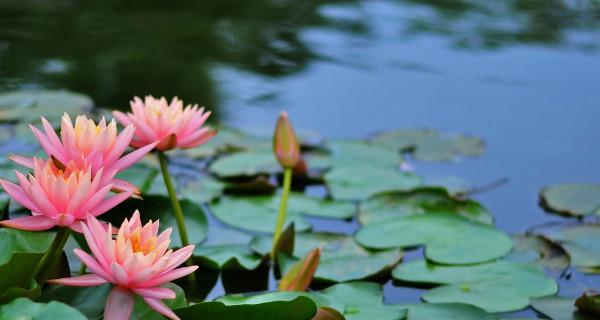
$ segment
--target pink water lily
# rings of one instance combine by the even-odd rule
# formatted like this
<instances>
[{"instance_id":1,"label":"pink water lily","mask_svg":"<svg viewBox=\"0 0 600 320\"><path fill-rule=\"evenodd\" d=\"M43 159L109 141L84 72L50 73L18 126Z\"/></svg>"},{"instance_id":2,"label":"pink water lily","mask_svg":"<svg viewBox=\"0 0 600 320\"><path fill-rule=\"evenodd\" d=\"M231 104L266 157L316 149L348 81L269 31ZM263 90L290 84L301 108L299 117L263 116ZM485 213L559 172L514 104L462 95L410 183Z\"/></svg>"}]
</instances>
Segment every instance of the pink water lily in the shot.
<instances>
[{"instance_id":1,"label":"pink water lily","mask_svg":"<svg viewBox=\"0 0 600 320\"><path fill-rule=\"evenodd\" d=\"M47 154L59 165L73 162L76 167L83 168L91 167L91 172L94 177L102 168L105 174L103 183L112 183L115 190L119 191L130 190L137 192L137 188L129 182L113 178L116 174L132 165L153 149L156 144L151 142L144 147L123 156L126 149L131 142L135 131L135 126L129 125L118 135L115 119L108 123L103 117L97 124L92 120L83 115L77 116L74 125L69 115L64 114L61 121L60 139L47 119L42 117L43 132L34 126L29 126ZM32 158L17 156L11 156L13 160L29 168L33 168L33 162ZM112 178L108 182L108 177Z\"/></svg>"},{"instance_id":2,"label":"pink water lily","mask_svg":"<svg viewBox=\"0 0 600 320\"><path fill-rule=\"evenodd\" d=\"M132 124L136 125L136 131L132 143L133 147L142 147L155 141L160 141L156 148L162 151L178 148L182 149L195 147L206 142L217 133L209 127L203 125L211 114L210 111L204 113L204 108L200 108L196 105L189 105L183 108L183 102L176 97L169 104L164 97L157 99L151 96L146 96L144 101L137 97L130 103L132 112L124 113L117 111L113 112L114 117L122 124L128 126Z\"/></svg>"},{"instance_id":3,"label":"pink water lily","mask_svg":"<svg viewBox=\"0 0 600 320\"><path fill-rule=\"evenodd\" d=\"M0 184L6 192L17 202L31 211L32 215L8 220L0 221L0 225L17 229L34 231L50 229L55 226L68 227L78 232L82 232L80 222L91 216L95 217L111 209L131 196L133 192L131 190L110 196L111 184L102 184L105 174L101 168L94 177L90 167L84 170L79 169L71 160L63 169L57 168L52 160L32 159L33 174L26 176L17 171L16 175L18 184L0 178Z\"/></svg>"},{"instance_id":4,"label":"pink water lily","mask_svg":"<svg viewBox=\"0 0 600 320\"><path fill-rule=\"evenodd\" d=\"M108 297L105 308L104 315L105 320L129 319L134 305L134 295L139 295L152 308L163 315L171 319L178 319L174 312L161 301L165 299L174 299L176 295L174 291L161 285L194 272L198 267L192 266L176 268L192 255L194 246L190 245L175 251L169 250L171 227L159 234L159 222L150 221L142 227L139 212L135 211L130 221L126 218L119 230L115 240L112 234L112 225L107 230L93 217L88 218L86 225L82 226L85 238L93 256L79 249L73 251L92 273L80 276L50 280L49 283L73 286L96 286L109 282L115 285Z\"/></svg>"}]
</instances>

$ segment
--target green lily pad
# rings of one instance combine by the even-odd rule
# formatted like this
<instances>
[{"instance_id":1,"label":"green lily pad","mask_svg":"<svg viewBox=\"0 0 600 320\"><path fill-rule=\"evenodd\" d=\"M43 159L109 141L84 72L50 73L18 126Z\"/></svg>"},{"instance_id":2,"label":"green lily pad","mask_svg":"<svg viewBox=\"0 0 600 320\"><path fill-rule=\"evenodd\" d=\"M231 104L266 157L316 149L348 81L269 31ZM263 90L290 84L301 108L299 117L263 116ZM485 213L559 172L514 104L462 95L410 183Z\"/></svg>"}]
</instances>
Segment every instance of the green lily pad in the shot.
<instances>
[{"instance_id":1,"label":"green lily pad","mask_svg":"<svg viewBox=\"0 0 600 320\"><path fill-rule=\"evenodd\" d=\"M166 318L161 314L160 314L153 309L149 307L147 303L140 297L136 295L135 298L134 310L129 320L163 320ZM182 288L172 283L166 283L160 287L165 287L170 289L174 291L176 295L175 299L166 299L162 300L171 310L186 307L187 303L185 293Z\"/></svg>"},{"instance_id":2,"label":"green lily pad","mask_svg":"<svg viewBox=\"0 0 600 320\"><path fill-rule=\"evenodd\" d=\"M343 302L319 292L307 292L285 291L278 292L271 292L255 294L236 294L223 296L215 300L215 301L223 303L228 306L239 305L253 305L276 301L291 301L300 297L306 297L311 299L316 305L316 307L330 307L337 310L343 310L344 306Z\"/></svg>"},{"instance_id":3,"label":"green lily pad","mask_svg":"<svg viewBox=\"0 0 600 320\"><path fill-rule=\"evenodd\" d=\"M492 319L486 311L480 308L468 304L456 303L421 303L419 304L414 304L406 305L408 312L407 320L420 320L443 319L477 320Z\"/></svg>"},{"instance_id":4,"label":"green lily pad","mask_svg":"<svg viewBox=\"0 0 600 320\"><path fill-rule=\"evenodd\" d=\"M397 149L379 145L374 145L363 141L343 140L328 143L327 148L328 153L322 154L318 157L312 157L312 167L327 168L345 166L350 166L352 167L366 163L374 167L385 168L398 168L401 164L403 160L401 155Z\"/></svg>"},{"instance_id":5,"label":"green lily pad","mask_svg":"<svg viewBox=\"0 0 600 320\"><path fill-rule=\"evenodd\" d=\"M171 203L168 197L162 196L144 196L144 200L132 199L128 200L109 212L100 217L107 220L115 226L120 226L125 218L130 218L135 210L139 210L141 218L143 224L149 220L160 220L160 229L163 230L170 227L174 228L171 237L171 247L181 247L181 242L178 232L177 223L171 207ZM206 237L208 232L208 222L203 209L193 202L187 199L179 200L184 214L184 220L191 245L201 243Z\"/></svg>"},{"instance_id":6,"label":"green lily pad","mask_svg":"<svg viewBox=\"0 0 600 320\"><path fill-rule=\"evenodd\" d=\"M224 183L215 179L208 175L197 175L199 176L181 178L175 177L173 183L178 194L181 198L185 198L199 205L209 202L222 195L226 187ZM157 174L154 178L144 195L158 195L169 196L161 174Z\"/></svg>"},{"instance_id":7,"label":"green lily pad","mask_svg":"<svg viewBox=\"0 0 600 320\"><path fill-rule=\"evenodd\" d=\"M121 179L133 184L138 187L141 193L143 194L147 194L156 178L160 176L160 180L162 183L162 178L158 169L141 163L136 163L136 164L125 170L117 174L116 178ZM166 193L166 187L165 189L165 195Z\"/></svg>"},{"instance_id":8,"label":"green lily pad","mask_svg":"<svg viewBox=\"0 0 600 320\"><path fill-rule=\"evenodd\" d=\"M552 270L559 271L565 270L570 264L570 260L568 255L562 247L554 243L543 237L535 235L514 235L512 237L514 245L512 251L505 258L512 261L532 264Z\"/></svg>"},{"instance_id":9,"label":"green lily pad","mask_svg":"<svg viewBox=\"0 0 600 320\"><path fill-rule=\"evenodd\" d=\"M528 307L530 298L554 295L558 290L558 286L555 280L546 276L540 267L503 260L483 264L463 266L453 266L437 265L421 260L399 265L392 273L395 279L406 282L425 284L437 284L442 285L425 292L421 297L426 301L432 303L467 303L478 307L490 312L506 312L519 310Z\"/></svg>"},{"instance_id":10,"label":"green lily pad","mask_svg":"<svg viewBox=\"0 0 600 320\"><path fill-rule=\"evenodd\" d=\"M540 201L543 207L549 211L563 215L572 216L596 215L600 214L600 185L594 184L562 184L545 187L540 191Z\"/></svg>"},{"instance_id":11,"label":"green lily pad","mask_svg":"<svg viewBox=\"0 0 600 320\"><path fill-rule=\"evenodd\" d=\"M421 184L421 179L416 175L389 168L384 168L376 167L365 164L346 166L335 167L326 173L324 177L327 186L331 195L335 199L340 199L363 200L377 193L388 191L408 191L413 189Z\"/></svg>"},{"instance_id":12,"label":"green lily pad","mask_svg":"<svg viewBox=\"0 0 600 320\"><path fill-rule=\"evenodd\" d=\"M51 302L47 304L43 303L36 303L26 298L19 298L8 304L0 306L0 320L29 319L33 320L54 319L84 320L88 319L83 314L71 306L58 302Z\"/></svg>"},{"instance_id":13,"label":"green lily pad","mask_svg":"<svg viewBox=\"0 0 600 320\"><path fill-rule=\"evenodd\" d=\"M175 310L176 314L183 320L201 319L206 320L220 320L224 319L233 320L277 320L281 319L292 320L310 320L315 315L317 310L315 304L310 298L299 296L291 301L272 301L268 302L251 304L229 305L219 302L205 302L192 305L188 307Z\"/></svg>"},{"instance_id":14,"label":"green lily pad","mask_svg":"<svg viewBox=\"0 0 600 320\"><path fill-rule=\"evenodd\" d=\"M478 263L492 260L502 257L512 249L512 241L506 234L489 226L467 220L453 213L427 213L429 214L414 215L373 223L363 227L354 235L358 243L369 248L384 249L399 247L408 248L422 245L426 245L425 256L429 259L438 263L451 264L463 264Z\"/></svg>"},{"instance_id":15,"label":"green lily pad","mask_svg":"<svg viewBox=\"0 0 600 320\"><path fill-rule=\"evenodd\" d=\"M398 149L402 151L409 151L413 153L415 159L427 161L450 161L455 160L460 157L468 156L472 157L482 155L486 149L484 143L480 138L458 134L443 134L435 130L427 129L402 129L382 133L376 136L372 139L372 143L384 145Z\"/></svg>"},{"instance_id":16,"label":"green lily pad","mask_svg":"<svg viewBox=\"0 0 600 320\"><path fill-rule=\"evenodd\" d=\"M65 112L73 117L79 114L83 114L90 111L93 103L89 97L84 95L66 91L42 90L20 90L0 94L0 122L24 122L26 123L39 122L41 116L43 116L51 123L58 127L60 119Z\"/></svg>"},{"instance_id":17,"label":"green lily pad","mask_svg":"<svg viewBox=\"0 0 600 320\"><path fill-rule=\"evenodd\" d=\"M0 254L0 291L2 294L2 300L5 301L16 298L19 294L28 295L31 290L35 290L35 285L32 289L31 277L39 261L42 257L49 247L54 237L54 233L50 232L32 232L1 228L0 231L0 245L1 249Z\"/></svg>"},{"instance_id":18,"label":"green lily pad","mask_svg":"<svg viewBox=\"0 0 600 320\"><path fill-rule=\"evenodd\" d=\"M225 245L197 246L194 251L194 260L198 264L207 266L214 269L236 269L254 270L259 267L263 259L252 251L247 245L237 244L232 244L230 245Z\"/></svg>"},{"instance_id":19,"label":"green lily pad","mask_svg":"<svg viewBox=\"0 0 600 320\"><path fill-rule=\"evenodd\" d=\"M589 224L591 225L581 225L562 228L553 232L548 234L547 237L561 245L567 252L570 258L572 265L587 273L600 273L600 244L600 225Z\"/></svg>"},{"instance_id":20,"label":"green lily pad","mask_svg":"<svg viewBox=\"0 0 600 320\"><path fill-rule=\"evenodd\" d=\"M210 172L222 178L243 177L254 176L264 174L272 174L281 172L281 168L270 148L265 150L260 150L235 153L223 156L214 161L209 168Z\"/></svg>"},{"instance_id":21,"label":"green lily pad","mask_svg":"<svg viewBox=\"0 0 600 320\"><path fill-rule=\"evenodd\" d=\"M457 214L470 220L492 225L493 218L489 211L479 203L473 200L463 200L452 198L444 188L424 187L405 192L400 191L384 193L379 194L369 198L360 205L358 219L361 224L365 225L415 214L422 214L434 212L452 212Z\"/></svg>"},{"instance_id":22,"label":"green lily pad","mask_svg":"<svg viewBox=\"0 0 600 320\"><path fill-rule=\"evenodd\" d=\"M320 261L314 276L314 280L324 282L341 282L359 280L373 277L390 269L400 261L402 255L399 250L372 251L365 249L357 244L351 236L342 234L330 233L299 233L295 235L293 257L285 257L279 260L284 273L296 262L315 248L320 247L322 251ZM252 249L261 254L267 254L271 249L272 239L268 237L256 237L251 244Z\"/></svg>"},{"instance_id":23,"label":"green lily pad","mask_svg":"<svg viewBox=\"0 0 600 320\"><path fill-rule=\"evenodd\" d=\"M210 207L215 216L224 222L235 227L247 230L260 232L273 233L275 224L279 208L280 200L280 195L266 195L264 196L232 197L224 197L212 203ZM286 225L294 220L296 231L304 231L309 229L310 225L301 215L308 215L329 218L336 218L345 219L353 217L356 213L357 207L352 202L327 200L296 193L292 193L289 197L286 218Z\"/></svg>"},{"instance_id":24,"label":"green lily pad","mask_svg":"<svg viewBox=\"0 0 600 320\"><path fill-rule=\"evenodd\" d=\"M530 300L531 306L534 310L547 317L553 320L592 320L597 318L592 315L586 314L577 310L575 306L575 298L557 297L544 297L542 298L535 298Z\"/></svg>"},{"instance_id":25,"label":"green lily pad","mask_svg":"<svg viewBox=\"0 0 600 320\"><path fill-rule=\"evenodd\" d=\"M369 282L350 282L335 285L323 290L322 293L344 303L344 308L339 312L342 312L346 320L369 320L373 319L382 320L393 320L402 319L406 316L407 310L397 306L385 305L383 302L383 291L381 285Z\"/></svg>"},{"instance_id":26,"label":"green lily pad","mask_svg":"<svg viewBox=\"0 0 600 320\"><path fill-rule=\"evenodd\" d=\"M251 150L262 149L266 150L271 148L271 140L267 138L259 137L245 133L235 128L222 127L217 128L218 134L200 147L183 150L181 153L192 158L200 158L216 156L220 153L233 152L243 150Z\"/></svg>"}]
</instances>

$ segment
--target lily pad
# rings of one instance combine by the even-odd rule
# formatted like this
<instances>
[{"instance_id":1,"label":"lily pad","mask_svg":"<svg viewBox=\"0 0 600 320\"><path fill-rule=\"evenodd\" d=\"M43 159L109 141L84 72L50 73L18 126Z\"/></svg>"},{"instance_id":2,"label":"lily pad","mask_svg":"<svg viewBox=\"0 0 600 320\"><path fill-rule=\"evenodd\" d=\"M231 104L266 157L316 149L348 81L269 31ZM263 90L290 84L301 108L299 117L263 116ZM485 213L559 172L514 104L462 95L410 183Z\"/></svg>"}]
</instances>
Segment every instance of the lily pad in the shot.
<instances>
[{"instance_id":1,"label":"lily pad","mask_svg":"<svg viewBox=\"0 0 600 320\"><path fill-rule=\"evenodd\" d=\"M277 320L281 319L292 320L310 320L315 315L317 310L315 304L310 298L299 296L294 299L287 301L273 301L261 303L231 305L227 305L221 302L205 302L192 305L188 307L175 310L176 314L183 320L201 319L206 320L220 320L224 319L233 320Z\"/></svg>"},{"instance_id":2,"label":"lily pad","mask_svg":"<svg viewBox=\"0 0 600 320\"><path fill-rule=\"evenodd\" d=\"M534 310L547 317L553 320L592 320L597 318L592 315L586 314L577 310L575 306L575 298L557 297L544 297L542 298L535 298L530 300L531 306Z\"/></svg>"},{"instance_id":3,"label":"lily pad","mask_svg":"<svg viewBox=\"0 0 600 320\"><path fill-rule=\"evenodd\" d=\"M590 225L580 225L562 228L546 235L551 239L560 244L566 250L569 255L572 265L587 273L598 273L600 268L600 239L600 225L588 224Z\"/></svg>"},{"instance_id":4,"label":"lily pad","mask_svg":"<svg viewBox=\"0 0 600 320\"><path fill-rule=\"evenodd\" d=\"M433 161L451 161L461 157L468 156L472 157L482 155L485 150L485 144L480 138L458 134L443 134L438 131L429 129L402 129L382 133L374 137L371 141L376 144L380 144L396 148L402 151L412 152L416 160Z\"/></svg>"},{"instance_id":5,"label":"lily pad","mask_svg":"<svg viewBox=\"0 0 600 320\"><path fill-rule=\"evenodd\" d=\"M35 320L52 319L86 320L87 319L81 312L70 306L60 302L36 303L26 298L19 298L8 304L0 306L0 320L27 319Z\"/></svg>"},{"instance_id":6,"label":"lily pad","mask_svg":"<svg viewBox=\"0 0 600 320\"><path fill-rule=\"evenodd\" d=\"M600 214L600 185L594 184L562 184L545 187L540 191L540 201L543 207L549 211L563 215L572 216L596 215Z\"/></svg>"},{"instance_id":7,"label":"lily pad","mask_svg":"<svg viewBox=\"0 0 600 320\"><path fill-rule=\"evenodd\" d=\"M457 214L470 220L492 225L493 218L489 211L479 203L473 200L463 200L452 198L444 188L424 187L405 192L401 191L382 193L369 198L360 205L358 219L360 223L364 225L410 215L417 214L424 214L434 212L452 212Z\"/></svg>"},{"instance_id":8,"label":"lily pad","mask_svg":"<svg viewBox=\"0 0 600 320\"><path fill-rule=\"evenodd\" d=\"M173 183L174 183L177 193L181 198L185 198L199 205L209 202L222 195L226 187L224 183L215 179L208 175L197 175L193 177L174 177ZM157 174L154 178L149 187L144 194L151 195L158 195L169 196L161 174Z\"/></svg>"},{"instance_id":9,"label":"lily pad","mask_svg":"<svg viewBox=\"0 0 600 320\"><path fill-rule=\"evenodd\" d=\"M512 237L514 245L510 254L505 257L508 260L532 264L552 270L560 272L568 268L570 264L570 260L568 255L562 247L554 243L543 237L535 235L514 235Z\"/></svg>"},{"instance_id":10,"label":"lily pad","mask_svg":"<svg viewBox=\"0 0 600 320\"><path fill-rule=\"evenodd\" d=\"M288 257L280 260L284 274L292 264L308 254L312 250L318 247L322 249L320 261L314 276L314 281L327 282L340 282L360 280L373 277L393 268L401 260L402 254L399 250L370 251L358 245L351 236L337 233L297 233L294 240L294 247L293 258ZM251 247L260 254L266 254L270 251L271 237L257 237L251 242Z\"/></svg>"},{"instance_id":11,"label":"lily pad","mask_svg":"<svg viewBox=\"0 0 600 320\"><path fill-rule=\"evenodd\" d=\"M0 254L0 291L2 294L2 300L6 301L18 297L19 292L25 295L32 289L31 277L39 261L42 257L49 247L54 237L54 233L50 232L32 232L1 228L0 231L0 245L1 249ZM6 296L9 291L13 294L10 296Z\"/></svg>"},{"instance_id":12,"label":"lily pad","mask_svg":"<svg viewBox=\"0 0 600 320\"><path fill-rule=\"evenodd\" d=\"M223 156L214 161L209 168L210 172L222 178L243 177L254 176L264 174L272 174L281 172L281 168L270 148L265 150L260 150L235 153Z\"/></svg>"},{"instance_id":13,"label":"lily pad","mask_svg":"<svg viewBox=\"0 0 600 320\"><path fill-rule=\"evenodd\" d=\"M141 163L137 163L131 167L119 173L115 178L121 179L133 184L139 189L142 194L148 193L153 182L160 174L159 170ZM166 188L165 193L166 195Z\"/></svg>"},{"instance_id":14,"label":"lily pad","mask_svg":"<svg viewBox=\"0 0 600 320\"><path fill-rule=\"evenodd\" d=\"M215 216L227 224L246 230L269 233L273 232L279 208L280 199L280 195L268 195L264 196L232 197L224 197L216 201L211 204L211 209ZM303 214L308 215L329 218L339 218L344 219L353 217L356 213L356 206L351 202L327 200L296 193L292 193L288 200L288 205L286 217L286 223L295 222L296 231L304 231L309 229L310 225L302 216Z\"/></svg>"},{"instance_id":15,"label":"lily pad","mask_svg":"<svg viewBox=\"0 0 600 320\"><path fill-rule=\"evenodd\" d=\"M271 292L255 294L236 294L223 296L215 300L229 306L236 305L253 305L276 301L291 301L300 297L306 297L311 299L315 303L317 307L330 307L337 310L343 310L344 304L340 301L334 298L319 292L306 292L284 291L278 292Z\"/></svg>"},{"instance_id":16,"label":"lily pad","mask_svg":"<svg viewBox=\"0 0 600 320\"><path fill-rule=\"evenodd\" d=\"M456 303L422 303L418 304L406 305L408 312L407 320L420 320L443 319L477 320L492 319L486 311L480 308L468 304Z\"/></svg>"},{"instance_id":17,"label":"lily pad","mask_svg":"<svg viewBox=\"0 0 600 320\"><path fill-rule=\"evenodd\" d=\"M421 297L426 301L432 303L467 303L478 307L490 312L506 312L519 310L528 307L530 298L554 295L558 290L558 286L555 280L545 275L542 269L531 265L502 260L483 264L463 266L453 266L437 265L421 260L406 263L398 266L392 273L394 278L401 281L424 284L437 284L442 285L425 292Z\"/></svg>"},{"instance_id":18,"label":"lily pad","mask_svg":"<svg viewBox=\"0 0 600 320\"><path fill-rule=\"evenodd\" d=\"M346 140L327 143L327 149L328 153L323 154L319 157L313 157L311 162L313 167L326 168L348 166L352 167L366 163L374 167L385 168L390 168L394 169L399 167L403 161L401 154L394 148L389 148L385 146L371 144L362 141Z\"/></svg>"},{"instance_id":19,"label":"lily pad","mask_svg":"<svg viewBox=\"0 0 600 320\"><path fill-rule=\"evenodd\" d=\"M183 150L182 153L188 157L197 158L201 158L215 156L221 153L239 151L243 150L270 149L272 143L270 139L254 136L234 128L225 127L221 127L216 130L218 130L218 134L200 147Z\"/></svg>"},{"instance_id":20,"label":"lily pad","mask_svg":"<svg viewBox=\"0 0 600 320\"><path fill-rule=\"evenodd\" d=\"M262 261L262 257L254 253L247 245L237 244L232 244L230 245L225 245L197 246L194 251L194 260L197 264L206 265L210 268L217 269L236 269L254 270L259 267Z\"/></svg>"},{"instance_id":21,"label":"lily pad","mask_svg":"<svg viewBox=\"0 0 600 320\"><path fill-rule=\"evenodd\" d=\"M369 320L373 319L382 320L393 320L402 319L406 316L407 310L397 306L385 305L383 302L383 291L381 285L369 282L350 282L335 285L323 290L322 293L344 303L343 314L346 320Z\"/></svg>"},{"instance_id":22,"label":"lily pad","mask_svg":"<svg viewBox=\"0 0 600 320\"><path fill-rule=\"evenodd\" d=\"M418 187L421 183L421 179L416 175L389 168L381 168L363 164L361 165L345 166L335 167L326 173L324 177L327 186L331 195L335 199L340 199L363 200L375 194L386 191L408 191Z\"/></svg>"},{"instance_id":23,"label":"lily pad","mask_svg":"<svg viewBox=\"0 0 600 320\"><path fill-rule=\"evenodd\" d=\"M453 213L429 213L418 215L412 215L369 224L363 227L355 234L355 238L360 245L375 249L386 249L399 247L408 248L422 245L426 245L425 256L432 261L447 264L465 264L478 263L492 260L502 257L512 249L512 241L506 234L487 225L469 221Z\"/></svg>"},{"instance_id":24,"label":"lily pad","mask_svg":"<svg viewBox=\"0 0 600 320\"><path fill-rule=\"evenodd\" d=\"M160 226L161 230L172 227L174 232L171 236L171 247L181 247L181 242L178 232L177 223L171 207L171 203L168 197L162 196L145 196L143 200L134 199L130 199L115 208L108 213L101 216L116 226L120 226L125 218L130 218L135 210L139 210L142 222L143 224L149 220L160 220ZM208 222L203 209L193 202L187 199L179 200L184 214L184 220L191 244L197 244L201 242L206 238L208 231Z\"/></svg>"},{"instance_id":25,"label":"lily pad","mask_svg":"<svg viewBox=\"0 0 600 320\"><path fill-rule=\"evenodd\" d=\"M43 116L51 123L58 125L59 120L65 112L72 116L85 113L91 110L93 103L89 97L81 94L66 91L44 90L20 90L0 94L0 121L5 122L24 122L26 123L39 122L41 116Z\"/></svg>"}]
</instances>

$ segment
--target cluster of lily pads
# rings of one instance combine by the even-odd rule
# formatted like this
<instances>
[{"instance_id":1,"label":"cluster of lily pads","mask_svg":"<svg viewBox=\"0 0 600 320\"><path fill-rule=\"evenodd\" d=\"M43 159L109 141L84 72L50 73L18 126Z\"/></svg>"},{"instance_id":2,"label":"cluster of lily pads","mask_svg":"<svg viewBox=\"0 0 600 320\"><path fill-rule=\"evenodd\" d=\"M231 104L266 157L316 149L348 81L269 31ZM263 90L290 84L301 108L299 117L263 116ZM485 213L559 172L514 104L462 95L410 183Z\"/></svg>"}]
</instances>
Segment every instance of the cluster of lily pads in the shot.
<instances>
[{"instance_id":1,"label":"cluster of lily pads","mask_svg":"<svg viewBox=\"0 0 600 320\"><path fill-rule=\"evenodd\" d=\"M271 136L222 127L212 140L199 148L173 151L171 167L177 192L180 198L190 242L196 245L192 259L199 267L193 287L184 281L166 285L177 293L177 298L164 301L182 319L447 319L510 319L511 313L531 307L550 319L595 319L600 309L598 297L583 288L577 296L558 297L558 280L574 268L585 274L600 273L600 226L594 222L600 211L600 185L555 185L542 189L539 202L550 212L578 219L533 227L526 234L510 235L494 227L494 216L480 203L469 197L469 190L426 183L405 161L454 161L483 154L485 147L479 138L457 134L446 134L430 129L406 129L384 132L362 140L325 140L311 132L297 131L301 147L301 165L295 166L284 225L285 230L278 239L277 254L273 254L273 235L280 208L284 170L273 153ZM103 303L112 288L108 284L95 287L31 286L25 276L49 247L53 237L52 232L34 233L2 228L0 232L0 319L23 315L39 318L100 318L103 313ZM3 124L1 152L39 152L31 141L31 135L24 128L26 123L36 123L41 115L56 120L65 112L76 114L104 114L103 108L92 108L92 100L80 94L51 91L20 91L0 95L0 120ZM143 221L160 219L162 229L176 224L167 190L160 175L159 163L152 157L147 157L117 176L137 186L144 200L130 199L101 217L117 225L135 209L140 209ZM391 280L394 286L422 289L422 303L384 304L383 284ZM71 252L75 248L87 249L81 236L73 235L68 241L56 275L78 274L81 265ZM295 279L306 284L289 291L275 283L286 275L299 273L307 277ZM162 317L140 301L136 301L132 318L157 319ZM4 219L20 214L21 208L9 204L8 197L3 194ZM0 176L5 179L13 179L11 162L2 162ZM212 301L203 301L217 286L225 293ZM178 236L172 236L171 247L182 247ZM319 247L318 258L314 259L314 249ZM403 259L409 251L411 259Z\"/></svg>"}]
</instances>

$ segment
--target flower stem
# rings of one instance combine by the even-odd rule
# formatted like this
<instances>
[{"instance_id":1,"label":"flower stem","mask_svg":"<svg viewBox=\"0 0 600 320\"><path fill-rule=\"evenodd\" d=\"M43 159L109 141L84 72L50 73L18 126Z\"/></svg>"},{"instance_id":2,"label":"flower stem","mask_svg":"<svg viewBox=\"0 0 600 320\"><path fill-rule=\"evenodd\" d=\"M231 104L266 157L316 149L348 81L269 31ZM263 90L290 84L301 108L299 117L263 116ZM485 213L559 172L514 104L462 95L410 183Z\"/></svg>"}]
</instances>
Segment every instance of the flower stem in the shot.
<instances>
[{"instance_id":1,"label":"flower stem","mask_svg":"<svg viewBox=\"0 0 600 320\"><path fill-rule=\"evenodd\" d=\"M283 185L283 189L281 197L278 215L273 238L273 242L272 247L271 256L274 260L276 252L277 248L276 249L277 244L282 232L285 220L287 209L287 204L291 187L292 173L292 168L284 168Z\"/></svg>"},{"instance_id":2,"label":"flower stem","mask_svg":"<svg viewBox=\"0 0 600 320\"><path fill-rule=\"evenodd\" d=\"M69 236L70 229L65 227L61 227L58 231L53 241L48 249L39 262L34 272L35 278L39 285L42 286L45 282L50 274L53 270L57 262L60 257L65 244Z\"/></svg>"},{"instance_id":3,"label":"flower stem","mask_svg":"<svg viewBox=\"0 0 600 320\"><path fill-rule=\"evenodd\" d=\"M186 227L185 226L184 215L173 184L172 179L168 170L168 161L167 157L165 153L159 150L158 154L161 170L164 182L167 189L168 193L171 203L174 215L175 216L179 233L182 247L189 245L189 240ZM195 281L195 277L193 272L188 277L190 284L193 288ZM193 264L191 258L186 261L186 266L192 266Z\"/></svg>"}]
</instances>

